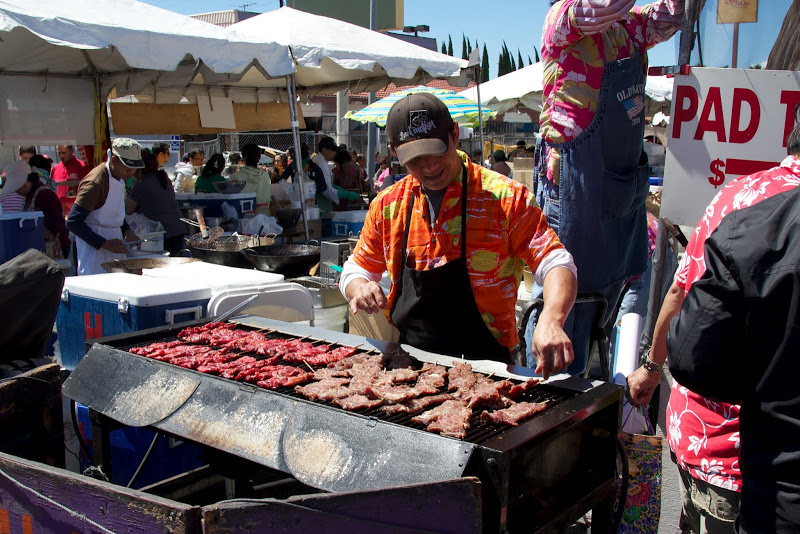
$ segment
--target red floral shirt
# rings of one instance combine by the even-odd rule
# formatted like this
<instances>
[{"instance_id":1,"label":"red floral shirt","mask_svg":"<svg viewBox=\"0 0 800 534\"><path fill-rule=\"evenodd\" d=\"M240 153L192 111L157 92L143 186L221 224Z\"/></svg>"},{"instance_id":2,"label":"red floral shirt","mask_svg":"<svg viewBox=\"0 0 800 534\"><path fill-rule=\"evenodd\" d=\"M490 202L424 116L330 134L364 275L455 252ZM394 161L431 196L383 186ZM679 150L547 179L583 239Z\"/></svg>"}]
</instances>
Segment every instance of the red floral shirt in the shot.
<instances>
[{"instance_id":1,"label":"red floral shirt","mask_svg":"<svg viewBox=\"0 0 800 534\"><path fill-rule=\"evenodd\" d=\"M741 491L741 475L738 463L740 441L739 430L739 406L713 401L696 394L675 382L672 388L666 414L669 422L668 439L670 447L677 457L680 466L693 476L716 486L735 491ZM722 189L708 206L704 215L693 233L675 277L675 283L687 293L693 283L701 278L705 272L704 243L715 230L726 215L733 211L751 206L765 199L800 185L800 158L789 156L778 167L733 180Z\"/></svg>"}]
</instances>

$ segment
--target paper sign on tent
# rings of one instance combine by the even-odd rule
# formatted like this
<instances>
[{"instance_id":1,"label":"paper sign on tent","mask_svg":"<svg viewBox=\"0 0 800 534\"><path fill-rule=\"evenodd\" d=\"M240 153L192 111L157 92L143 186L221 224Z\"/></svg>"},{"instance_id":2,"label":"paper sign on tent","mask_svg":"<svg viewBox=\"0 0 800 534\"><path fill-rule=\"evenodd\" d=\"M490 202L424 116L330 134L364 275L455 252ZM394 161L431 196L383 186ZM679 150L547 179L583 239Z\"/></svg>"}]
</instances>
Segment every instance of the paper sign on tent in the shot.
<instances>
[{"instance_id":1,"label":"paper sign on tent","mask_svg":"<svg viewBox=\"0 0 800 534\"><path fill-rule=\"evenodd\" d=\"M197 101L202 127L207 128L218 128L235 129L236 127L233 109L233 103L231 99L222 97L218 97L198 96Z\"/></svg>"}]
</instances>

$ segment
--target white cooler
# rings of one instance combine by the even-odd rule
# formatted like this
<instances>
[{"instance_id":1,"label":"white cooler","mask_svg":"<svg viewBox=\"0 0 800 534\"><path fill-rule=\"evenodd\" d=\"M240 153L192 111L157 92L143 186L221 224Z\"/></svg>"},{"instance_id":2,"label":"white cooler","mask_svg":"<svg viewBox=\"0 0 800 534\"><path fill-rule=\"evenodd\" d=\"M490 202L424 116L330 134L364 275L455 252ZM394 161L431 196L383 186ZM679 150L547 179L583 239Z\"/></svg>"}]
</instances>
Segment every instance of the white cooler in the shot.
<instances>
[{"instance_id":1,"label":"white cooler","mask_svg":"<svg viewBox=\"0 0 800 534\"><path fill-rule=\"evenodd\" d=\"M311 295L307 288L295 283L286 283L283 275L255 270L242 269L203 262L191 262L159 268L143 270L142 276L179 281L189 281L209 287L212 294L207 306L207 313L210 318L223 313L257 293L260 297L240 312L288 322L309 322L314 319L313 304Z\"/></svg>"}]
</instances>

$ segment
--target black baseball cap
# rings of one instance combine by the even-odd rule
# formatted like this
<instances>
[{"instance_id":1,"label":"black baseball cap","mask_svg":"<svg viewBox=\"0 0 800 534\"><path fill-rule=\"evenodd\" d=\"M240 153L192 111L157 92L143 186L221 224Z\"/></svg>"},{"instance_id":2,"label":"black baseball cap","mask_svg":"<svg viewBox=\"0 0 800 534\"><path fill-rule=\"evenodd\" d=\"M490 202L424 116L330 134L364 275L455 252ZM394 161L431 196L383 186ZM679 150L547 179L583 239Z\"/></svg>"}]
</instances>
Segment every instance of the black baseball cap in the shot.
<instances>
[{"instance_id":1,"label":"black baseball cap","mask_svg":"<svg viewBox=\"0 0 800 534\"><path fill-rule=\"evenodd\" d=\"M404 166L410 161L418 157L430 155L441 155L447 152L454 122L445 104L433 94L421 92L408 95L395 103L388 112L386 124L387 139L390 146L396 151L399 162Z\"/></svg>"}]
</instances>

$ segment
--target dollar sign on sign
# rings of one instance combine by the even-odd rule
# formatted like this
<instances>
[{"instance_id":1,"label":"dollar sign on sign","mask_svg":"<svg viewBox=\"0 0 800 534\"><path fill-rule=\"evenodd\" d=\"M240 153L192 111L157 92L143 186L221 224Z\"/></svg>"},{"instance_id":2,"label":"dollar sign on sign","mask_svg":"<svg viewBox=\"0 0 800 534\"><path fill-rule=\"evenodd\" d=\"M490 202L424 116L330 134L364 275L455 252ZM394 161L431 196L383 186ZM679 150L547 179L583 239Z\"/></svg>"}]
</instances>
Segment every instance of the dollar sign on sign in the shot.
<instances>
[{"instance_id":1,"label":"dollar sign on sign","mask_svg":"<svg viewBox=\"0 0 800 534\"><path fill-rule=\"evenodd\" d=\"M724 171L720 169L725 167L725 163L721 159L716 159L710 163L710 170L715 175L708 178L709 183L714 186L715 189L724 183L725 175Z\"/></svg>"}]
</instances>

